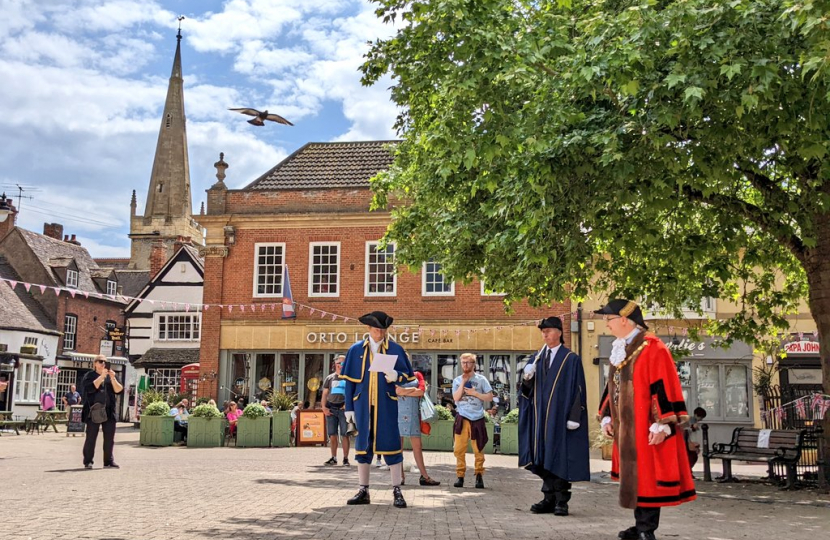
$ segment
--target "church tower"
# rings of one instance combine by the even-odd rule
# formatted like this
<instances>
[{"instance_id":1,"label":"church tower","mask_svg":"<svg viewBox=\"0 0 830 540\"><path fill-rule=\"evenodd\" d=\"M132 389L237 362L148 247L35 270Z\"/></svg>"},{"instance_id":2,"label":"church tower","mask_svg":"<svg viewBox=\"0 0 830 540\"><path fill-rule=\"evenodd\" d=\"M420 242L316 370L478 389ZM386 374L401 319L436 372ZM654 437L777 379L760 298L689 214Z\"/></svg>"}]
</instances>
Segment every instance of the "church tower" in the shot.
<instances>
[{"instance_id":1,"label":"church tower","mask_svg":"<svg viewBox=\"0 0 830 540\"><path fill-rule=\"evenodd\" d=\"M191 216L192 208L181 61L181 29L178 30L176 50L164 108L143 216L136 214L135 194L131 203L131 223L129 236L132 242L130 268L139 269L149 269L152 246L160 241L164 244L166 254L165 261L173 254L174 245L182 237L189 238L195 244L201 245L203 241L202 229Z\"/></svg>"}]
</instances>

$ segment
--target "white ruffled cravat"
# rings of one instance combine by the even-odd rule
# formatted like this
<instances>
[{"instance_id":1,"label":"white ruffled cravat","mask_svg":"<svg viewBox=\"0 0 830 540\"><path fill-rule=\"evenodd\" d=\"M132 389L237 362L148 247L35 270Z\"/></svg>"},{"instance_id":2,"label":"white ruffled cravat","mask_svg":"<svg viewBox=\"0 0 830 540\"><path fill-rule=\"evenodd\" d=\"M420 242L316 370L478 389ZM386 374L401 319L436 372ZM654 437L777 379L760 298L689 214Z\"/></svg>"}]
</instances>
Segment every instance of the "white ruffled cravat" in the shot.
<instances>
[{"instance_id":1,"label":"white ruffled cravat","mask_svg":"<svg viewBox=\"0 0 830 540\"><path fill-rule=\"evenodd\" d=\"M619 338L614 340L612 344L612 350L609 359L610 363L615 366L618 366L625 360L626 356L625 347L626 349L627 342L625 338Z\"/></svg>"}]
</instances>

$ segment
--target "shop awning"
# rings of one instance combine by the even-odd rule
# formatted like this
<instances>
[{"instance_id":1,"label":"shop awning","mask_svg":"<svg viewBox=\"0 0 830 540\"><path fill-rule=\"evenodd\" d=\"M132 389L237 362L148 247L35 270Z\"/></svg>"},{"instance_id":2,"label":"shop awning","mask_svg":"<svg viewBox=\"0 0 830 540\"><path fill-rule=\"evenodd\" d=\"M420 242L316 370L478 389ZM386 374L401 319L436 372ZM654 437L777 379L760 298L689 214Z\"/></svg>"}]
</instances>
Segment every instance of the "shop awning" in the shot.
<instances>
[{"instance_id":1,"label":"shop awning","mask_svg":"<svg viewBox=\"0 0 830 540\"><path fill-rule=\"evenodd\" d=\"M90 363L99 355L85 353L67 352L64 354L71 360L76 363ZM127 365L127 358L111 356L106 359L113 364L122 365Z\"/></svg>"},{"instance_id":2,"label":"shop awning","mask_svg":"<svg viewBox=\"0 0 830 540\"><path fill-rule=\"evenodd\" d=\"M158 348L150 348L137 360L133 362L134 367L153 368L181 368L189 364L198 363L200 351L198 348L192 349L184 349L178 348L174 349Z\"/></svg>"}]
</instances>

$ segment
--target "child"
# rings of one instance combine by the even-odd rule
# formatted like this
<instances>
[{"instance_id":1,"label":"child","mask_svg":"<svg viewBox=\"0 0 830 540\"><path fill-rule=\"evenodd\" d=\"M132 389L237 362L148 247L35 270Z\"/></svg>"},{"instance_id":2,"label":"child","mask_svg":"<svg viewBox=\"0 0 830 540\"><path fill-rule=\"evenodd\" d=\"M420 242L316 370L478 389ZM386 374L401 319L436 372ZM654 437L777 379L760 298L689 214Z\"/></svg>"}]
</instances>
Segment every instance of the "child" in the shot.
<instances>
[{"instance_id":1,"label":"child","mask_svg":"<svg viewBox=\"0 0 830 540\"><path fill-rule=\"evenodd\" d=\"M700 406L694 410L692 419L690 418L688 427L685 431L685 435L687 446L687 451L690 467L693 468L698 459L698 456L701 450L702 434L700 427L700 423L707 415L707 411Z\"/></svg>"}]
</instances>

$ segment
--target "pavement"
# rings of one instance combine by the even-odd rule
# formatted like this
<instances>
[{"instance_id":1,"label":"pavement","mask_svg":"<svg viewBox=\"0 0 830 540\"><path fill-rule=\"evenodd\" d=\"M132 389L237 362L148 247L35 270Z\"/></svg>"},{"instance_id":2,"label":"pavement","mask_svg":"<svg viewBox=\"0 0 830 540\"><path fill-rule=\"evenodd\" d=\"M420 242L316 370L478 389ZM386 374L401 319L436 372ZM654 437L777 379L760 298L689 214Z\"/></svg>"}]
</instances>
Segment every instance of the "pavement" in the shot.
<instances>
[{"instance_id":1,"label":"pavement","mask_svg":"<svg viewBox=\"0 0 830 540\"><path fill-rule=\"evenodd\" d=\"M252 449L234 448L197 449L182 447L152 448L138 446L138 432L125 424L117 430L115 456L122 469L102 469L100 441L94 470L84 470L81 464L82 438L53 433L0 437L0 537L4 540L59 539L159 539L351 539L372 540L617 539L617 532L633 524L632 512L618 507L616 485L608 479L609 462L592 460L593 481L574 485L569 517L530 514L529 506L541 498L539 479L518 467L516 456L487 455L484 490L473 488L472 455L468 456L467 488L453 489L455 462L451 453L425 452L429 474L443 483L437 487L417 487L418 473L407 472L404 495L410 508L394 509L388 471L372 468L371 505L351 507L344 504L357 490L357 467L327 467L321 465L330 455L327 448ZM725 484L697 482L698 500L678 507L663 509L657 539L755 540L777 538L814 540L826 536L830 521L830 496L811 490L786 491L756 482ZM735 473L747 477L764 472L763 466L735 466Z\"/></svg>"}]
</instances>

